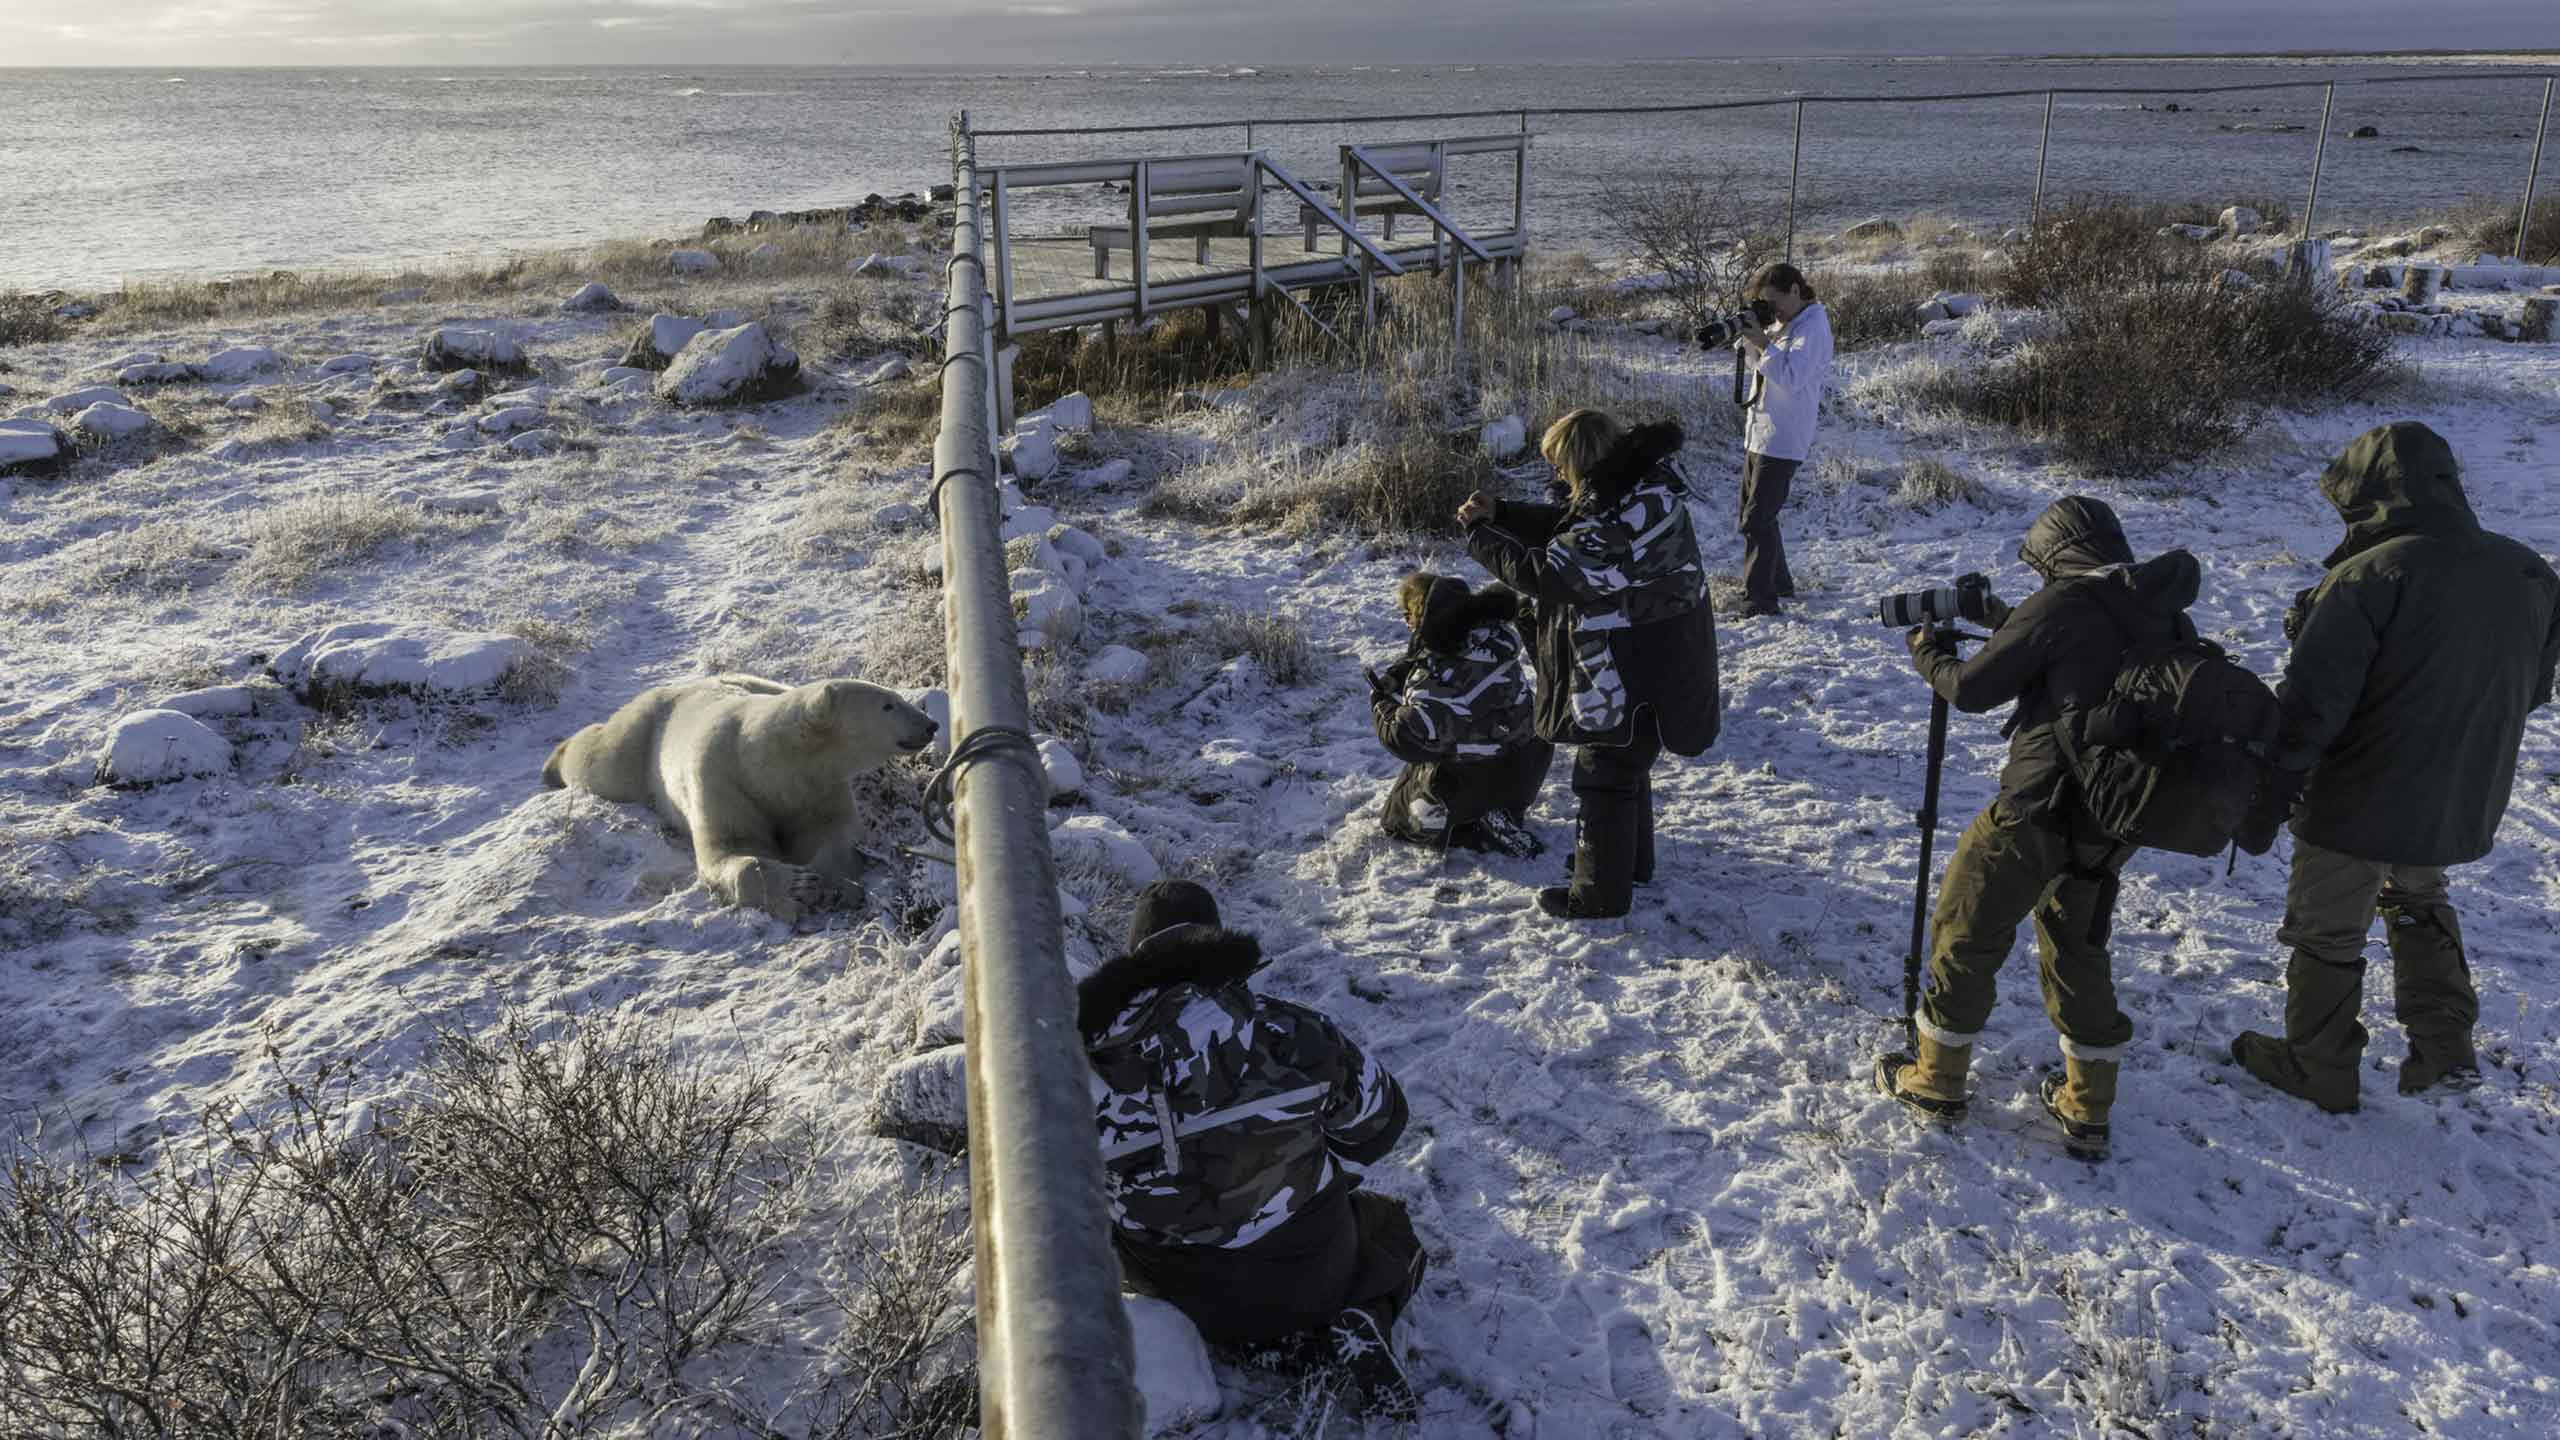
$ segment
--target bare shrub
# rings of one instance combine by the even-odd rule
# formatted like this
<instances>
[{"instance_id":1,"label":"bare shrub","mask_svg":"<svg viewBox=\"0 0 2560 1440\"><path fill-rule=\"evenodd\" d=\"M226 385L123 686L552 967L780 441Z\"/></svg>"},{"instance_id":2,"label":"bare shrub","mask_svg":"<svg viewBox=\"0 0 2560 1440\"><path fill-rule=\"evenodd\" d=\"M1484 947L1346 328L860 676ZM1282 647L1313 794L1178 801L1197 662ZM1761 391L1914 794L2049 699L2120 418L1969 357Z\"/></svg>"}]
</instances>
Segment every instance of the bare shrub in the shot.
<instances>
[{"instance_id":1,"label":"bare shrub","mask_svg":"<svg viewBox=\"0 0 2560 1440\"><path fill-rule=\"evenodd\" d=\"M1932 251L1921 264L1921 272L1933 292L1971 293L1981 290L1985 281L1985 270L1980 254L1971 249L1950 248Z\"/></svg>"},{"instance_id":2,"label":"bare shrub","mask_svg":"<svg viewBox=\"0 0 2560 1440\"><path fill-rule=\"evenodd\" d=\"M1408 424L1325 457L1278 484L1250 491L1230 514L1240 521L1278 524L1294 535L1308 536L1339 528L1372 534L1428 533L1450 529L1456 510L1469 494L1494 483L1494 470L1472 435Z\"/></svg>"},{"instance_id":3,"label":"bare shrub","mask_svg":"<svg viewBox=\"0 0 2560 1440\"><path fill-rule=\"evenodd\" d=\"M1599 202L1614 239L1648 268L1670 278L1667 294L1686 325L1739 307L1750 275L1761 263L1776 258L1779 248L1761 225L1769 211L1764 199L1746 192L1734 170L1711 175L1682 175L1635 183L1615 183L1605 188Z\"/></svg>"},{"instance_id":4,"label":"bare shrub","mask_svg":"<svg viewBox=\"0 0 2560 1440\"><path fill-rule=\"evenodd\" d=\"M2028 230L2024 242L2012 248L1992 282L1995 295L2004 303L2016 306L2045 305L2078 291L2125 288L2199 277L2209 268L2202 247L2191 242L2163 240L2157 232L2172 221L2170 207L2140 205L2113 197L2084 194L2048 208Z\"/></svg>"},{"instance_id":5,"label":"bare shrub","mask_svg":"<svg viewBox=\"0 0 2560 1440\"><path fill-rule=\"evenodd\" d=\"M1922 456L1914 459L1905 470L1894 490L1895 501L1906 508L1924 511L1939 509L1952 504L1982 505L1987 495L1977 480L1953 468L1934 456Z\"/></svg>"},{"instance_id":6,"label":"bare shrub","mask_svg":"<svg viewBox=\"0 0 2560 1440\"><path fill-rule=\"evenodd\" d=\"M332 432L328 422L322 421L309 396L292 395L264 404L247 423L236 432L236 437L248 445L262 449L309 443L329 437Z\"/></svg>"},{"instance_id":7,"label":"bare shrub","mask_svg":"<svg viewBox=\"0 0 2560 1440\"><path fill-rule=\"evenodd\" d=\"M2520 207L2515 202L2481 198L2467 202L2446 218L2445 224L2482 253L2508 256L2515 248ZM2524 253L2515 257L2528 264L2560 264L2560 197L2546 197L2535 200L2531 223L2525 228Z\"/></svg>"},{"instance_id":8,"label":"bare shrub","mask_svg":"<svg viewBox=\"0 0 2560 1440\"><path fill-rule=\"evenodd\" d=\"M1838 350L1844 353L1919 338L1924 324L1918 310L1940 287L1913 270L1894 270L1826 280L1820 290Z\"/></svg>"},{"instance_id":9,"label":"bare shrub","mask_svg":"<svg viewBox=\"0 0 2560 1440\"><path fill-rule=\"evenodd\" d=\"M193 588L207 566L230 558L230 550L203 537L194 525L176 521L155 521L99 536L67 549L61 559L63 577L82 590L166 593Z\"/></svg>"},{"instance_id":10,"label":"bare shrub","mask_svg":"<svg viewBox=\"0 0 2560 1440\"><path fill-rule=\"evenodd\" d=\"M610 505L590 499L537 500L523 509L510 534L515 542L572 555L588 548L624 554L654 544L673 532L671 525L630 516Z\"/></svg>"},{"instance_id":11,"label":"bare shrub","mask_svg":"<svg viewBox=\"0 0 2560 1440\"><path fill-rule=\"evenodd\" d=\"M865 388L860 402L837 423L842 427L866 433L894 459L910 458L929 450L940 430L942 401L938 379L927 377Z\"/></svg>"},{"instance_id":12,"label":"bare shrub","mask_svg":"<svg viewBox=\"0 0 2560 1440\"><path fill-rule=\"evenodd\" d=\"M0 351L15 347L51 343L62 338L68 329L54 311L55 305L35 295L0 296Z\"/></svg>"},{"instance_id":13,"label":"bare shrub","mask_svg":"<svg viewBox=\"0 0 2560 1440\"><path fill-rule=\"evenodd\" d=\"M899 689L941 685L944 670L946 634L939 594L917 592L864 625L855 646L860 678Z\"/></svg>"},{"instance_id":14,"label":"bare shrub","mask_svg":"<svg viewBox=\"0 0 2560 1440\"><path fill-rule=\"evenodd\" d=\"M1303 683L1313 672L1313 651L1302 627L1292 618L1271 610L1251 610L1222 606L1210 610L1198 632L1199 639L1223 657L1250 656L1273 683L1286 687Z\"/></svg>"},{"instance_id":15,"label":"bare shrub","mask_svg":"<svg viewBox=\"0 0 2560 1440\"><path fill-rule=\"evenodd\" d=\"M530 613L510 615L498 623L501 630L526 642L528 650L501 678L500 696L517 704L546 706L557 702L568 677L570 657L586 652L593 642L586 621L565 622Z\"/></svg>"},{"instance_id":16,"label":"bare shrub","mask_svg":"<svg viewBox=\"0 0 2560 1440\"><path fill-rule=\"evenodd\" d=\"M366 496L331 495L294 501L252 522L249 551L232 572L233 585L248 593L289 594L303 590L322 573L363 561L394 545L422 546L475 527L474 518L433 513L413 503Z\"/></svg>"}]
</instances>

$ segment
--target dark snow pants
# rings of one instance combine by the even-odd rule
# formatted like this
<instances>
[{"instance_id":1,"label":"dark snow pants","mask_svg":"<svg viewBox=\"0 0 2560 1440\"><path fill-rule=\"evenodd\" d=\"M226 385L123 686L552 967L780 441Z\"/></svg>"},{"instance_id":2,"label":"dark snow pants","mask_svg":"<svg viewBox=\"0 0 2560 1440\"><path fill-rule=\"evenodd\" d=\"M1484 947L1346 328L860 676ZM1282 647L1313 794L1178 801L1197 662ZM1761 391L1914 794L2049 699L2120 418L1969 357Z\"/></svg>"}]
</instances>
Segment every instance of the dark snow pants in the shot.
<instances>
[{"instance_id":1,"label":"dark snow pants","mask_svg":"<svg viewBox=\"0 0 2560 1440\"><path fill-rule=\"evenodd\" d=\"M1576 748L1572 787L1579 802L1578 835L1570 888L1576 899L1607 910L1624 911L1631 902L1633 885L1651 880L1654 868L1653 806L1649 772L1662 751L1659 727L1650 714L1640 710L1635 718L1631 743L1621 746L1586 744Z\"/></svg>"},{"instance_id":2,"label":"dark snow pants","mask_svg":"<svg viewBox=\"0 0 2560 1440\"><path fill-rule=\"evenodd\" d=\"M1430 844L1444 843L1452 832L1472 824L1498 809L1520 819L1534 802L1551 765L1554 746L1534 738L1498 756L1407 764L1390 790L1382 807L1381 826L1395 838Z\"/></svg>"},{"instance_id":3,"label":"dark snow pants","mask_svg":"<svg viewBox=\"0 0 2560 1440\"><path fill-rule=\"evenodd\" d=\"M1360 1307L1376 1317L1382 1332L1391 1326L1418 1288L1426 1265L1422 1246L1400 1201L1348 1186L1338 1187L1258 1240L1236 1248L1152 1244L1114 1230L1126 1289L1167 1301L1183 1311L1211 1344L1264 1344L1327 1324L1347 1308Z\"/></svg>"},{"instance_id":4,"label":"dark snow pants","mask_svg":"<svg viewBox=\"0 0 2560 1440\"><path fill-rule=\"evenodd\" d=\"M2133 1025L2118 1006L2108 949L2118 874L2134 849L2111 841L2076 842L2061 830L2024 819L2002 798L1983 811L1962 834L1946 869L1933 916L1929 982L1918 1015L1919 1028L1943 1045L1970 1045L1984 1027L1996 1003L1996 976L2014 945L2018 925L2032 917L2039 945L2044 1003L2068 1056L2085 1061L2114 1061L2133 1035Z\"/></svg>"},{"instance_id":5,"label":"dark snow pants","mask_svg":"<svg viewBox=\"0 0 2560 1440\"><path fill-rule=\"evenodd\" d=\"M1739 531L1744 541L1744 587L1747 612L1776 612L1782 599L1794 597L1795 587L1779 526L1779 517L1789 498L1793 479L1801 462L1774 458L1748 451L1741 485Z\"/></svg>"},{"instance_id":6,"label":"dark snow pants","mask_svg":"<svg viewBox=\"0 0 2560 1440\"><path fill-rule=\"evenodd\" d=\"M2479 1006L2444 868L2367 861L2296 838L2283 923L2277 939L2294 950L2288 970L2287 1039L2305 1070L2355 1075L2368 1035L2360 1020L2364 951L2377 912L2384 918L2393 967L2395 1015L2406 1031L2413 1056L2471 1061Z\"/></svg>"}]
</instances>

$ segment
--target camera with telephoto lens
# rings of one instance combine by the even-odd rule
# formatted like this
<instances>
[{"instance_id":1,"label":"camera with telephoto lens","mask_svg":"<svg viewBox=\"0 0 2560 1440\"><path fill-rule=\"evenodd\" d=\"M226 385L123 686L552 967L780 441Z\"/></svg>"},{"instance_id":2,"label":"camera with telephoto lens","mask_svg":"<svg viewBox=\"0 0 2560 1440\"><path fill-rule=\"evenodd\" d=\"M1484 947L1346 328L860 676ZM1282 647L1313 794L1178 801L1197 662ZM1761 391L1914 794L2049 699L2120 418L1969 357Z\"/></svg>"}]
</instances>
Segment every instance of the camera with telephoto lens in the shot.
<instances>
[{"instance_id":1,"label":"camera with telephoto lens","mask_svg":"<svg viewBox=\"0 0 2560 1440\"><path fill-rule=\"evenodd\" d=\"M1883 596L1878 603L1879 622L1888 627L1905 629L1922 625L1951 625L1960 619L1983 625L1991 624L1988 602L1992 591L1986 577L1978 573L1961 576L1950 585Z\"/></svg>"},{"instance_id":2,"label":"camera with telephoto lens","mask_svg":"<svg viewBox=\"0 0 2560 1440\"><path fill-rule=\"evenodd\" d=\"M1704 323L1697 332L1697 342L1701 349L1712 350L1729 344L1755 324L1764 329L1775 321L1776 313L1772 303L1764 299L1753 299L1744 310L1713 318Z\"/></svg>"}]
</instances>

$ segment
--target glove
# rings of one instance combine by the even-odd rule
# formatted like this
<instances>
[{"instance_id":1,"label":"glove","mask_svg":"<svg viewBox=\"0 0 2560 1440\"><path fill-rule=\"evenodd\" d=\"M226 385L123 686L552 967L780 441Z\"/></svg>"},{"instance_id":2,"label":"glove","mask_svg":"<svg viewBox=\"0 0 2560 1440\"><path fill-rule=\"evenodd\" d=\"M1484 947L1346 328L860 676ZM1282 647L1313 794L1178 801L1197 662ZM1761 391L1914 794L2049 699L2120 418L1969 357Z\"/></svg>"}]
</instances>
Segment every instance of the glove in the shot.
<instances>
[{"instance_id":1,"label":"glove","mask_svg":"<svg viewBox=\"0 0 2560 1440\"><path fill-rule=\"evenodd\" d=\"M2298 591L2292 604L2283 615L2282 632L2288 642L2297 641L2308 616L2315 587Z\"/></svg>"},{"instance_id":2,"label":"glove","mask_svg":"<svg viewBox=\"0 0 2560 1440\"><path fill-rule=\"evenodd\" d=\"M1906 645L1914 664L1925 672L1929 660L1947 652L1933 628L1926 626L1916 626L1906 633Z\"/></svg>"}]
</instances>

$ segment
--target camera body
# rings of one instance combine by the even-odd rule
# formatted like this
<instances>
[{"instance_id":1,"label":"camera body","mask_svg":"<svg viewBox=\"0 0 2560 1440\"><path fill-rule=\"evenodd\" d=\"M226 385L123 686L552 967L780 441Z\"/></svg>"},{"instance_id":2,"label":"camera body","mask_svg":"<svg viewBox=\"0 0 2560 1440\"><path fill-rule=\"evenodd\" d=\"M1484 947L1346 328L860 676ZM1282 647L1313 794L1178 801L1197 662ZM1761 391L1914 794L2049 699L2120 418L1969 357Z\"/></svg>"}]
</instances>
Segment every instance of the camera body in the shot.
<instances>
[{"instance_id":1,"label":"camera body","mask_svg":"<svg viewBox=\"0 0 2560 1440\"><path fill-rule=\"evenodd\" d=\"M1986 576L1976 573L1958 577L1951 585L1885 595L1878 602L1879 622L1889 628L1907 629L1922 625L1948 626L1962 620L1984 625L1991 624L1988 602L1992 591Z\"/></svg>"},{"instance_id":2,"label":"camera body","mask_svg":"<svg viewBox=\"0 0 2560 1440\"><path fill-rule=\"evenodd\" d=\"M1701 349L1713 350L1730 344L1754 323L1763 329L1775 321L1776 313L1772 303L1764 299L1753 299L1744 310L1710 318L1698 330L1696 340Z\"/></svg>"}]
</instances>

